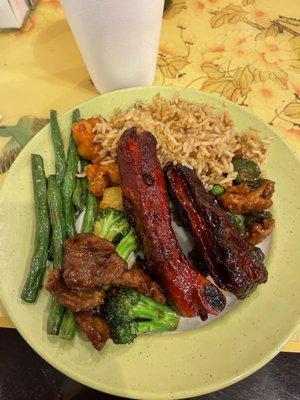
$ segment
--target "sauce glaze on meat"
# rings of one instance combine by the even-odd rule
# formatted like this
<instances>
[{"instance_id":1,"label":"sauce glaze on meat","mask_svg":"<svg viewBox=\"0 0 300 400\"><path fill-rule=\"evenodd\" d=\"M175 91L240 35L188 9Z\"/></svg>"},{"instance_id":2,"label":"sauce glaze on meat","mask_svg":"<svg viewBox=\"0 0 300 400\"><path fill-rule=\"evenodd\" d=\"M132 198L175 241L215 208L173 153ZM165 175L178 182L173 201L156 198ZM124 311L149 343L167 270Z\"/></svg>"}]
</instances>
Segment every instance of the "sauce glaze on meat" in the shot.
<instances>
[{"instance_id":1,"label":"sauce glaze on meat","mask_svg":"<svg viewBox=\"0 0 300 400\"><path fill-rule=\"evenodd\" d=\"M215 285L204 277L186 258L182 252L171 226L171 220L169 202L162 169L156 153L156 140L151 133L145 132L138 134L134 127L123 133L118 143L117 159L120 175L124 208L130 216L142 245L149 269L161 284L167 295L169 303L178 310L181 315L191 317L199 314L202 319L206 319L208 313L217 314L224 309L226 301L224 295Z\"/></svg>"},{"instance_id":2,"label":"sauce glaze on meat","mask_svg":"<svg viewBox=\"0 0 300 400\"><path fill-rule=\"evenodd\" d=\"M196 243L200 254L207 267L210 274L216 282L218 286L233 293L239 298L245 298L260 283L266 282L268 274L266 269L262 262L258 259L252 247L247 240L233 225L225 210L220 206L212 194L207 192L198 177L195 171L181 165L175 165L168 163L164 170L168 188L175 205L186 225L189 229Z\"/></svg>"}]
</instances>

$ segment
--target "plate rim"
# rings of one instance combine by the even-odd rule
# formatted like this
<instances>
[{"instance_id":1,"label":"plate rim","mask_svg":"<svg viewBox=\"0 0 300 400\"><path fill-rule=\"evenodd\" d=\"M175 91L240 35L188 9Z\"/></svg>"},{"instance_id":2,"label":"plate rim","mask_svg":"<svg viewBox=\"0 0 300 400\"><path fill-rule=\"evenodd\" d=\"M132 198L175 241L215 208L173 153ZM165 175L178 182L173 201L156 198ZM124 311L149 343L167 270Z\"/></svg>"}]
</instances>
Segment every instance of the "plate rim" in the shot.
<instances>
[{"instance_id":1,"label":"plate rim","mask_svg":"<svg viewBox=\"0 0 300 400\"><path fill-rule=\"evenodd\" d=\"M40 356L57 369L66 375L85 385L104 392L129 398L134 398L149 399L149 392L134 390L128 388L122 389L101 383L97 385L92 379L87 378L81 379L81 376L75 371L70 371L63 365L57 366L54 357L47 355L47 347L39 349L26 333L25 329L18 327L17 318L14 317L13 312L3 294L2 285L0 281L0 297L6 311L18 331L24 339ZM255 118L258 122L268 130L273 132L271 133L286 146L298 163L300 163L300 157L285 139L275 132L272 127L259 117L248 110L246 110L237 104L226 99L209 93L194 89L177 86L143 86L123 89L96 96L69 109L60 115L57 120L64 118L76 108L82 108L94 102L99 98L114 96L128 92L136 91L137 96L136 100L138 100L138 92L149 89L157 92L160 90L170 89L175 92L180 91L196 93L198 95L204 95L207 99L212 98L215 102L228 104L237 110L242 110L243 113ZM280 350L298 328L299 318L297 323L291 326L287 333L275 349L258 357L256 362L254 362L242 373L237 374L237 376L221 383L217 384L211 384L206 390L201 392L201 395L224 388L241 380L258 370L278 354ZM23 154L27 149L29 144L26 144L13 163L5 177L0 189L0 205L2 203L4 190L11 175L16 167ZM174 399L181 399L199 395L199 387L193 389L171 392L175 395ZM151 398L156 399L166 399L169 392L163 392L159 392L151 393ZM44 132L50 128L48 123L29 142L34 143ZM184 331L176 334L183 335L187 335L196 334L196 331Z\"/></svg>"}]
</instances>

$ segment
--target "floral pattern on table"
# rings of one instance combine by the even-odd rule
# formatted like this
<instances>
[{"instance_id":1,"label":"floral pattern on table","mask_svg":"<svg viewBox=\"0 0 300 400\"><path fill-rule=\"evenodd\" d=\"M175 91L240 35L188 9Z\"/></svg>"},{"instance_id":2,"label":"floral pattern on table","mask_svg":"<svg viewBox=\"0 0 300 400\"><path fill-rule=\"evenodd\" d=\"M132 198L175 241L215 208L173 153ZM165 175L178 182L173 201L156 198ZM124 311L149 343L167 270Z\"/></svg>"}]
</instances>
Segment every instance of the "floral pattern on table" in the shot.
<instances>
[{"instance_id":1,"label":"floral pattern on table","mask_svg":"<svg viewBox=\"0 0 300 400\"><path fill-rule=\"evenodd\" d=\"M177 84L202 90L217 94L248 108L266 121L285 137L297 136L298 148L300 139L300 21L292 17L279 15L269 1L243 0L233 2L222 0L173 0L164 17L169 29L163 29L158 64L158 73L156 82L164 85ZM172 28L175 38L170 42L169 32Z\"/></svg>"}]
</instances>

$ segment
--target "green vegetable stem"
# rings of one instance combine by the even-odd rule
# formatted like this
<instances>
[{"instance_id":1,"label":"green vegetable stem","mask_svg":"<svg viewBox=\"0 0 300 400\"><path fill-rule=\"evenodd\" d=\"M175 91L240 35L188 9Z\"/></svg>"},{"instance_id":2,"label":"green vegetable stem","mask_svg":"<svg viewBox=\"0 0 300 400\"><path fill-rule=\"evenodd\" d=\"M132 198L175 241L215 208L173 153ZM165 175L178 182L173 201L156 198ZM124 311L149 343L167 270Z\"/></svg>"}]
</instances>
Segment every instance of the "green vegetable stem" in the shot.
<instances>
[{"instance_id":1,"label":"green vegetable stem","mask_svg":"<svg viewBox=\"0 0 300 400\"><path fill-rule=\"evenodd\" d=\"M81 212L83 208L82 205L82 185L81 181L85 178L81 179L77 177L76 178L75 183L75 187L72 196L72 203L75 208L78 212Z\"/></svg>"},{"instance_id":2,"label":"green vegetable stem","mask_svg":"<svg viewBox=\"0 0 300 400\"><path fill-rule=\"evenodd\" d=\"M35 206L36 224L35 239L34 250L31 261L29 270L25 284L22 291L21 298L26 301L31 303L36 300L43 278L46 267L47 257L50 238L50 223L47 199L47 185L45 176L43 159L40 155L32 154L31 157L33 184Z\"/></svg>"},{"instance_id":3,"label":"green vegetable stem","mask_svg":"<svg viewBox=\"0 0 300 400\"><path fill-rule=\"evenodd\" d=\"M86 203L86 208L81 231L83 232L81 233L86 233L93 232L95 219L97 210L97 198L93 195L90 193L88 193Z\"/></svg>"},{"instance_id":4,"label":"green vegetable stem","mask_svg":"<svg viewBox=\"0 0 300 400\"><path fill-rule=\"evenodd\" d=\"M50 175L48 179L48 202L53 236L53 267L60 269L62 264L64 248L64 242L66 235L65 224L63 212L63 207L61 195L56 179L56 175ZM65 308L54 298L53 299L47 323L47 333L49 334L58 335Z\"/></svg>"},{"instance_id":5,"label":"green vegetable stem","mask_svg":"<svg viewBox=\"0 0 300 400\"><path fill-rule=\"evenodd\" d=\"M57 118L57 112L51 109L50 114L50 120L52 139L55 155L55 161L57 181L58 186L61 190L65 174L66 165L63 141Z\"/></svg>"},{"instance_id":6,"label":"green vegetable stem","mask_svg":"<svg viewBox=\"0 0 300 400\"><path fill-rule=\"evenodd\" d=\"M179 315L166 304L159 303L151 298L147 297L132 289L128 288L120 288L116 295L111 295L108 299L106 306L106 316L110 331L111 338L115 344L123 344L132 343L139 334L150 332L168 331L176 329L179 321Z\"/></svg>"},{"instance_id":7,"label":"green vegetable stem","mask_svg":"<svg viewBox=\"0 0 300 400\"><path fill-rule=\"evenodd\" d=\"M68 340L72 340L74 337L76 328L75 319L73 313L69 310L67 309L64 314L63 318L59 332L59 336L64 339Z\"/></svg>"},{"instance_id":8,"label":"green vegetable stem","mask_svg":"<svg viewBox=\"0 0 300 400\"><path fill-rule=\"evenodd\" d=\"M53 335L58 335L59 333L63 317L65 312L65 308L59 303L55 297L52 297L52 299L50 311L47 322L47 333Z\"/></svg>"},{"instance_id":9,"label":"green vegetable stem","mask_svg":"<svg viewBox=\"0 0 300 400\"><path fill-rule=\"evenodd\" d=\"M128 258L131 253L138 250L139 246L138 240L135 233L133 229L130 229L129 233L120 241L115 250L121 258L126 262Z\"/></svg>"},{"instance_id":10,"label":"green vegetable stem","mask_svg":"<svg viewBox=\"0 0 300 400\"><path fill-rule=\"evenodd\" d=\"M63 246L66 235L65 224L63 212L63 207L61 195L56 179L56 175L50 175L48 179L48 204L50 213L50 217L53 235L53 268L61 268L62 261L63 257Z\"/></svg>"},{"instance_id":11,"label":"green vegetable stem","mask_svg":"<svg viewBox=\"0 0 300 400\"><path fill-rule=\"evenodd\" d=\"M86 177L82 179L81 180L82 191L81 202L81 208L84 208L86 204L87 198L89 192L88 183L88 178ZM89 163L87 160L81 159L81 166L82 172L84 172L85 168Z\"/></svg>"},{"instance_id":12,"label":"green vegetable stem","mask_svg":"<svg viewBox=\"0 0 300 400\"><path fill-rule=\"evenodd\" d=\"M78 163L78 158L77 147L71 132L70 136L68 153L66 166L64 180L63 178L62 192L63 204L65 220L66 228L66 236L71 237L76 234L75 221L75 215L72 200L73 193L75 188L76 176L77 169ZM78 108L73 111L72 122L76 122L80 117Z\"/></svg>"}]
</instances>

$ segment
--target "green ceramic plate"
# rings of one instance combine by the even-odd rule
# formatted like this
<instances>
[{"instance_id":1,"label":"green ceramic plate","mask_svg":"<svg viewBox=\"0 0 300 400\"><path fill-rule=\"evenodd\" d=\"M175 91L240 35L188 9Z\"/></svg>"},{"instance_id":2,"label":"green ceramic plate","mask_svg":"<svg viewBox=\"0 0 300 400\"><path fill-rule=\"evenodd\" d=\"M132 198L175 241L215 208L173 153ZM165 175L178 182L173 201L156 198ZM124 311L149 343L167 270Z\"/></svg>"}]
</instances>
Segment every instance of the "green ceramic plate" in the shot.
<instances>
[{"instance_id":1,"label":"green ceramic plate","mask_svg":"<svg viewBox=\"0 0 300 400\"><path fill-rule=\"evenodd\" d=\"M83 118L98 113L108 117L115 107L128 107L138 100L151 101L153 95L159 92L169 99L176 91L187 100L212 104L218 111L226 109L232 116L239 131L251 127L260 131L264 137L274 137L266 165L267 176L276 182L273 211L276 219L276 230L272 237L270 252L267 259L269 282L259 287L249 298L243 301L222 317L207 325L186 332L141 337L132 345L116 346L109 341L102 352L97 352L79 333L71 344L56 337L47 337L45 326L45 309L48 305L49 295L43 290L36 305L26 304L20 300L20 289L23 284L33 247L34 229L34 211L30 157L30 153L40 153L44 158L47 173L54 173L54 160L49 125L41 130L22 151L11 168L3 185L0 201L1 241L1 263L0 278L1 298L13 322L26 341L45 359L55 367L72 378L98 390L136 399L181 399L213 391L233 383L247 376L262 366L275 356L296 328L300 310L300 271L299 220L299 197L300 163L288 146L263 122L236 105L205 93L177 88L157 87L128 89L103 95L79 106ZM66 140L70 129L71 112L67 112L59 120Z\"/></svg>"}]
</instances>

